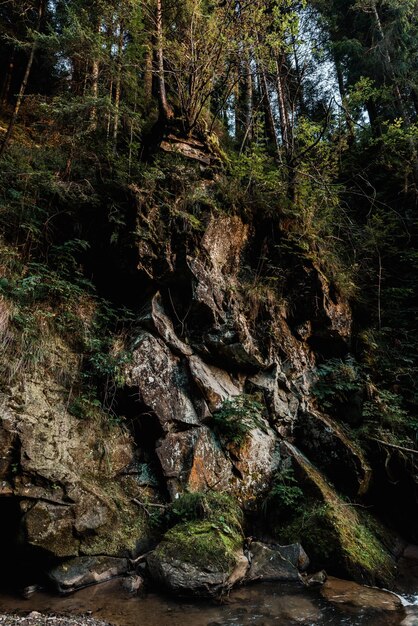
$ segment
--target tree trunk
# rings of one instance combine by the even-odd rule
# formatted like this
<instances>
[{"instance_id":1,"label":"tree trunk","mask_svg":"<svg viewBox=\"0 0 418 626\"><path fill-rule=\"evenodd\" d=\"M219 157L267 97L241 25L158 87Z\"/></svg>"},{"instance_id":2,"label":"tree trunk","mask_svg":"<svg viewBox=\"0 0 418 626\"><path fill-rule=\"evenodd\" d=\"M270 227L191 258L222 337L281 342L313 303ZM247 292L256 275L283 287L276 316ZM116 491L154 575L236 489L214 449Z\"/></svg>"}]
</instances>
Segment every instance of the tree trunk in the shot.
<instances>
[{"instance_id":1,"label":"tree trunk","mask_svg":"<svg viewBox=\"0 0 418 626\"><path fill-rule=\"evenodd\" d=\"M268 88L266 73L262 63L258 62L258 71L259 77L263 111L264 111L266 137L277 154L279 148L277 138L276 130Z\"/></svg>"},{"instance_id":2,"label":"tree trunk","mask_svg":"<svg viewBox=\"0 0 418 626\"><path fill-rule=\"evenodd\" d=\"M280 119L280 126L283 144L287 156L291 157L292 148L290 140L290 129L285 90L285 81L282 75L282 71L284 66L284 53L280 59L280 63L276 58L276 87L278 100Z\"/></svg>"},{"instance_id":3,"label":"tree trunk","mask_svg":"<svg viewBox=\"0 0 418 626\"><path fill-rule=\"evenodd\" d=\"M91 73L91 95L94 101L90 116L90 130L95 131L97 128L97 102L99 94L99 83L100 65L99 54L93 59ZM101 21L100 16L96 23L96 33L100 36L101 28Z\"/></svg>"},{"instance_id":4,"label":"tree trunk","mask_svg":"<svg viewBox=\"0 0 418 626\"><path fill-rule=\"evenodd\" d=\"M149 106L151 102L153 93L153 51L151 45L147 45L145 52L145 57L144 84L144 96L146 105Z\"/></svg>"},{"instance_id":5,"label":"tree trunk","mask_svg":"<svg viewBox=\"0 0 418 626\"><path fill-rule=\"evenodd\" d=\"M9 61L7 71L5 77L1 94L1 98L2 106L6 106L9 100L10 94L10 88L13 76L15 55L15 51L13 48Z\"/></svg>"},{"instance_id":6,"label":"tree trunk","mask_svg":"<svg viewBox=\"0 0 418 626\"><path fill-rule=\"evenodd\" d=\"M174 114L172 109L168 103L166 89L164 65L164 46L163 23L163 15L162 0L157 0L156 13L156 42L157 74L158 96L160 119L165 122L173 118Z\"/></svg>"},{"instance_id":7,"label":"tree trunk","mask_svg":"<svg viewBox=\"0 0 418 626\"><path fill-rule=\"evenodd\" d=\"M119 26L120 31L119 33L118 48L117 69L117 73L115 87L115 95L113 129L113 148L116 152L117 144L119 123L120 109L121 86L122 70L123 44L124 31L122 21Z\"/></svg>"},{"instance_id":8,"label":"tree trunk","mask_svg":"<svg viewBox=\"0 0 418 626\"><path fill-rule=\"evenodd\" d=\"M0 158L3 156L8 145L18 116L26 89L36 52L37 43L36 38L32 45L25 71L12 115L11 119L10 119L7 131L0 149ZM36 31L39 31L44 13L44 0L39 1L36 27Z\"/></svg>"},{"instance_id":9,"label":"tree trunk","mask_svg":"<svg viewBox=\"0 0 418 626\"><path fill-rule=\"evenodd\" d=\"M354 143L355 139L354 123L349 111L346 89L345 90L344 78L342 69L340 61L334 55L334 61L339 89L342 107L343 110L348 132L348 142L351 146Z\"/></svg>"},{"instance_id":10,"label":"tree trunk","mask_svg":"<svg viewBox=\"0 0 418 626\"><path fill-rule=\"evenodd\" d=\"M237 86L237 95L235 107L236 129L235 138L241 145L241 151L246 143L252 138L253 112L253 91L251 65L249 55L242 55L239 71L240 71L239 80Z\"/></svg>"}]
</instances>

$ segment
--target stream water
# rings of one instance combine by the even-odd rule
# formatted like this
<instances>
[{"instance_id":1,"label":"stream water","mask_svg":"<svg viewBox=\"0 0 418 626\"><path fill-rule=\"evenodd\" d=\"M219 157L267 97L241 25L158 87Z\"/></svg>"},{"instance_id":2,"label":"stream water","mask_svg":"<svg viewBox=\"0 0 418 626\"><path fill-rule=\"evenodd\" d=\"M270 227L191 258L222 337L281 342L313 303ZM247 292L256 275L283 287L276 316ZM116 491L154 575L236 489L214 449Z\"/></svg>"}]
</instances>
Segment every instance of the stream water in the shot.
<instances>
[{"instance_id":1,"label":"stream water","mask_svg":"<svg viewBox=\"0 0 418 626\"><path fill-rule=\"evenodd\" d=\"M0 593L0 612L24 614L34 610L44 613L67 614L87 614L117 626L292 626L393 626L403 624L407 626L418 626L418 595L404 598L405 611L386 613L372 613L364 609L333 605L325 601L317 590L309 590L293 585L263 584L236 590L221 604L175 600L156 594L149 594L145 597L128 597L122 589L120 581L115 580L108 583L83 589L75 594L65 597L53 596L44 592L38 592L28 600L10 594Z\"/></svg>"}]
</instances>

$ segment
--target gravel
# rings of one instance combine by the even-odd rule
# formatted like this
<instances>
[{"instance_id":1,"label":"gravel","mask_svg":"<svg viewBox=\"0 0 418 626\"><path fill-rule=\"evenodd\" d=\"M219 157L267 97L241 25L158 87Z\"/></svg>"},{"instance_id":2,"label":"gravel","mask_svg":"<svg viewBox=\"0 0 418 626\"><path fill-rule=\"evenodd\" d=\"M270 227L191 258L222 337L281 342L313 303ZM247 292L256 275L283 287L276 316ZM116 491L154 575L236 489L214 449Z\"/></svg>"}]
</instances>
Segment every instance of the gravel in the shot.
<instances>
[{"instance_id":1,"label":"gravel","mask_svg":"<svg viewBox=\"0 0 418 626\"><path fill-rule=\"evenodd\" d=\"M0 614L0 625L5 626L16 626L20 625L25 626L111 626L110 624L105 622L96 620L88 616L84 615L58 616L60 615L44 615L36 611L34 611L25 616L11 615Z\"/></svg>"}]
</instances>

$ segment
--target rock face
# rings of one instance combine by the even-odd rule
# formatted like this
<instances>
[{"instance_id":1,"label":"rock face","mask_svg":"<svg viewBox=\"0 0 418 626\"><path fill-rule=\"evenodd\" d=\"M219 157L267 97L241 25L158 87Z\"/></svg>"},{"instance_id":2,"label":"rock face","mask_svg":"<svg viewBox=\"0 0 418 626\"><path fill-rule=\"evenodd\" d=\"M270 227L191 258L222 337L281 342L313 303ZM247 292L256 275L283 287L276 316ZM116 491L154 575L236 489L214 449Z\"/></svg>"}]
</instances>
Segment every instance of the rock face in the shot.
<instances>
[{"instance_id":1,"label":"rock face","mask_svg":"<svg viewBox=\"0 0 418 626\"><path fill-rule=\"evenodd\" d=\"M129 500L138 490L131 479L120 476L121 472L133 459L134 445L130 434L118 426L110 426L98 409L96 419L84 420L69 413L68 381L61 382L64 375L76 377L78 370L77 357L64 346L56 343L49 346L49 373L27 375L18 387L10 387L0 398L0 436L4 444L3 465L1 479L8 485L9 497L18 499L21 512L20 524L28 545L38 548L55 557L70 557L82 554L104 554L118 556L135 552L137 540L145 531L146 523L143 515Z\"/></svg>"},{"instance_id":2,"label":"rock face","mask_svg":"<svg viewBox=\"0 0 418 626\"><path fill-rule=\"evenodd\" d=\"M315 458L317 466L333 478L335 485L342 491L353 497L366 494L369 487L371 475L371 470L360 449L353 443L336 423L330 418L313 411L309 412L300 412L296 421L295 428L296 439L302 450Z\"/></svg>"},{"instance_id":3,"label":"rock face","mask_svg":"<svg viewBox=\"0 0 418 626\"><path fill-rule=\"evenodd\" d=\"M354 550L363 551L363 536L350 536L347 543L340 523L343 510L357 524L357 513L345 506L337 490L352 498L366 494L371 476L369 463L336 422L316 410L311 393L317 356L344 356L349 348L352 319L349 305L309 259L288 266L276 289L271 273L264 275L263 248L270 246L272 254L279 246L262 225L234 215L208 209L198 229L185 227L181 232L175 218L164 221L163 212L139 191L131 190L137 202L137 240L130 250L132 284L147 288L125 340L128 355L120 376L124 380L115 397L114 421L96 406L92 414L79 416L71 408L75 391L80 391L82 364L73 345L54 335L45 336L43 349L48 355L39 366L2 384L0 402L0 509L8 498L19 508L19 537L25 537L26 545L58 559L74 557L129 557L153 543L155 534L149 523L151 506L174 501L188 492L229 493L251 517L259 515L269 490L292 463L299 478L336 523L329 524L346 572L362 581L372 567L381 543L374 541L371 566L352 567ZM175 536L167 534L147 562L153 577L174 592L211 595L245 577L248 563L242 557L242 537L234 533L233 542L219 519L214 526L200 528L195 561L188 553L180 558L173 548ZM302 555L256 544L248 580L299 580ZM214 413L247 394L264 407L257 419L250 415L250 425L238 444L215 425ZM164 149L187 154L202 162L201 147L192 143L174 145L170 140ZM0 312L0 335L9 342L10 312L4 304ZM199 551L212 544L217 554L226 557L206 562ZM209 197L217 183L201 179L198 192ZM84 585L107 574L88 572L80 578ZM56 583L64 590L65 580Z\"/></svg>"}]
</instances>

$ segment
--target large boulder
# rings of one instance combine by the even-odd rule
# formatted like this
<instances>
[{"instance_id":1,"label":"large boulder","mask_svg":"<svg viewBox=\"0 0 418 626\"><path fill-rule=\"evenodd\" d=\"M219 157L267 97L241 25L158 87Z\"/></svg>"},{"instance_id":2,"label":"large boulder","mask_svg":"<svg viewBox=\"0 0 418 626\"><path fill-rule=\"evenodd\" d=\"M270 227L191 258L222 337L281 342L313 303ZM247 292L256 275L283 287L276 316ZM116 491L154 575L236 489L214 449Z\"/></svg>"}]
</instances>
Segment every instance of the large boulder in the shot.
<instances>
[{"instance_id":1,"label":"large boulder","mask_svg":"<svg viewBox=\"0 0 418 626\"><path fill-rule=\"evenodd\" d=\"M226 591L236 584L244 579L248 566L248 561L239 549L230 555L230 560L223 563L204 561L200 564L191 562L175 555L165 554L163 546L148 557L148 566L152 579L161 585L167 590L177 595L191 595L197 597L215 597ZM215 543L214 549L218 548ZM202 542L206 537L201 538Z\"/></svg>"},{"instance_id":2,"label":"large boulder","mask_svg":"<svg viewBox=\"0 0 418 626\"><path fill-rule=\"evenodd\" d=\"M165 534L162 541L146 560L152 579L168 590L178 595L191 595L205 597L217 595L243 579L248 568L248 561L242 551L242 515L237 501L224 494L209 492L205 494L186 495L176 501L172 506L172 511L181 521L168 530Z\"/></svg>"},{"instance_id":3,"label":"large boulder","mask_svg":"<svg viewBox=\"0 0 418 626\"><path fill-rule=\"evenodd\" d=\"M252 542L250 549L250 555L251 565L246 577L249 582L259 581L282 582L300 582L301 578L298 568L299 562L305 562L307 558L301 546L288 546L284 547L276 546L273 548L265 544L257 542Z\"/></svg>"},{"instance_id":4,"label":"large boulder","mask_svg":"<svg viewBox=\"0 0 418 626\"><path fill-rule=\"evenodd\" d=\"M342 498L319 470L293 445L288 442L283 442L283 455L287 453L291 456L299 482L304 488L305 499L303 507L303 514L297 513L291 523L278 529L279 536L285 536L286 541L301 541L315 565L337 575L353 579L360 583L388 585L392 584L396 570L395 556L393 552L394 540L393 533L384 527L364 509L353 505Z\"/></svg>"}]
</instances>

